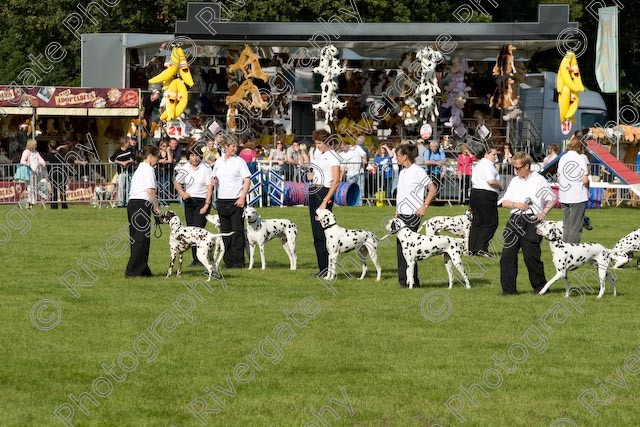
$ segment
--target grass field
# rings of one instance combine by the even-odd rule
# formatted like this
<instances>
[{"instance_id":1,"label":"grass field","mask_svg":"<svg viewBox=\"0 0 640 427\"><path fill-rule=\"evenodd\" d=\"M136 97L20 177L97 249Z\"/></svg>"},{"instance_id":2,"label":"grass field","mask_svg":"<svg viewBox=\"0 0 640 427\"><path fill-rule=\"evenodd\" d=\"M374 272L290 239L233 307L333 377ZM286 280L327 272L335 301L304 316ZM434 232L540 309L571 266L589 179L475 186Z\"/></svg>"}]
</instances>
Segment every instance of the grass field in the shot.
<instances>
[{"instance_id":1,"label":"grass field","mask_svg":"<svg viewBox=\"0 0 640 427\"><path fill-rule=\"evenodd\" d=\"M333 284L309 277L315 266L307 208L261 209L264 218L289 217L299 225L298 271L289 271L287 257L278 242L267 245L267 270L223 270L224 279L210 282L210 290L202 284L201 269L186 267L181 278L164 279L168 263L168 229L152 241L150 267L156 276L148 279L124 279L124 271L130 250L123 244L126 210L77 207L62 211L38 208L31 213L0 206L0 251L2 255L0 329L0 426L66 425L61 418L70 418L67 425L150 426L295 426L405 426L464 425L483 426L638 425L640 347L639 285L635 261L617 272L618 297L612 297L610 285L602 300L596 300L597 287L591 266L570 273L572 284L581 288L565 299L563 282L556 283L545 297L533 295L521 261L517 297L501 297L498 259L464 257L473 288L467 291L458 283L449 291L442 258L420 262L421 289L407 290L397 286L395 239L388 239L379 251L384 280L375 283L371 269L363 282L343 275ZM583 241L598 241L610 247L625 234L638 227L639 211L624 208L589 211L595 229L583 233ZM392 208L335 208L338 222L345 227L369 229L383 236L382 222L393 214ZM463 207L430 207L429 216L459 214ZM548 279L553 274L548 243L543 243L543 258ZM502 230L508 211L500 210L501 225L496 236ZM347 264L346 270L354 277L359 270ZM560 219L560 210L554 210L549 219Z\"/></svg>"}]
</instances>

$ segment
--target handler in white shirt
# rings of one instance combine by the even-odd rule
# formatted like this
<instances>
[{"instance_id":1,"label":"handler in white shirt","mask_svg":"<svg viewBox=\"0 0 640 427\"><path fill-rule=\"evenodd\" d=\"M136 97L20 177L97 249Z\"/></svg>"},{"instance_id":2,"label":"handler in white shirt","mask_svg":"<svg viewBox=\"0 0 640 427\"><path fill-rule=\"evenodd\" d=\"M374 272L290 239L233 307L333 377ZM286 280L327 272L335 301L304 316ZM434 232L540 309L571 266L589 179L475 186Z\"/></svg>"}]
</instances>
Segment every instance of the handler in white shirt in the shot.
<instances>
[{"instance_id":1,"label":"handler in white shirt","mask_svg":"<svg viewBox=\"0 0 640 427\"><path fill-rule=\"evenodd\" d=\"M559 199L561 203L563 218L563 241L567 243L580 243L586 204L589 198L589 169L584 151L584 146L581 139L582 135L581 131L577 131L571 138L567 146L567 152L562 156L558 162L558 169Z\"/></svg>"},{"instance_id":2,"label":"handler in white shirt","mask_svg":"<svg viewBox=\"0 0 640 427\"><path fill-rule=\"evenodd\" d=\"M469 204L472 214L472 222L469 237L469 252L474 255L485 256L490 256L488 248L498 226L498 217L497 202L499 193L504 189L499 175L494 165L497 155L497 149L483 146L475 154L480 160L472 169L471 183L472 187Z\"/></svg>"},{"instance_id":3,"label":"handler in white shirt","mask_svg":"<svg viewBox=\"0 0 640 427\"><path fill-rule=\"evenodd\" d=\"M399 174L396 204L396 216L403 221L407 227L413 231L417 231L421 219L426 213L428 207L437 193L437 186L427 174L423 167L414 163L418 152L417 146L402 144L396 151L396 158L403 167ZM407 264L402 252L401 243L397 240L398 278L401 287L407 287ZM419 287L418 270L416 262L413 273L414 287ZM425 199L425 190L429 191Z\"/></svg>"},{"instance_id":4,"label":"handler in white shirt","mask_svg":"<svg viewBox=\"0 0 640 427\"><path fill-rule=\"evenodd\" d=\"M545 219L547 214L556 202L556 198L547 180L541 174L531 172L531 157L523 152L518 152L513 155L511 164L516 174L510 183L503 197L502 206L509 209L511 214L504 231L504 244L500 264L503 295L514 295L518 293L516 285L518 266L518 253L521 247L532 288L537 295L546 283L544 268L541 258L541 243L542 237L537 234L536 229L537 222Z\"/></svg>"},{"instance_id":5,"label":"handler in white shirt","mask_svg":"<svg viewBox=\"0 0 640 427\"><path fill-rule=\"evenodd\" d=\"M236 155L237 142L225 136L222 141L224 152L223 156L214 163L212 183L217 187L217 208L221 225L219 230L223 233L234 231L233 236L223 237L225 247L224 262L227 268L244 268L245 238L243 215L246 197L250 186L250 172L245 161Z\"/></svg>"}]
</instances>

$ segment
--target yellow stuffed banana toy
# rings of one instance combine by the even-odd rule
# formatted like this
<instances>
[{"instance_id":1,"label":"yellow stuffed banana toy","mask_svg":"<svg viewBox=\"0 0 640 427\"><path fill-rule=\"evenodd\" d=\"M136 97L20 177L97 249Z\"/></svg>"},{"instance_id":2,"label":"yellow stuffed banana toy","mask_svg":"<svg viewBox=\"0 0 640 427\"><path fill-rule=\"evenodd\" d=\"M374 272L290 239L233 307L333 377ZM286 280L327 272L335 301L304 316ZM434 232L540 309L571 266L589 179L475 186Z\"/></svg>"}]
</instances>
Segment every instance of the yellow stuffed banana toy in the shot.
<instances>
[{"instance_id":1,"label":"yellow stuffed banana toy","mask_svg":"<svg viewBox=\"0 0 640 427\"><path fill-rule=\"evenodd\" d=\"M159 118L164 121L170 121L180 116L184 111L188 103L188 91L186 86L190 87L194 85L193 79L189 69L189 65L184 52L180 47L173 47L171 55L170 62L162 72L149 80L150 84L162 82L165 100L165 109Z\"/></svg>"},{"instance_id":2,"label":"yellow stuffed banana toy","mask_svg":"<svg viewBox=\"0 0 640 427\"><path fill-rule=\"evenodd\" d=\"M578 92L584 92L584 87L581 78L577 60L574 52L568 51L561 62L557 76L557 84L558 98L560 122L563 123L568 120L575 122L574 116L578 109L579 101Z\"/></svg>"}]
</instances>

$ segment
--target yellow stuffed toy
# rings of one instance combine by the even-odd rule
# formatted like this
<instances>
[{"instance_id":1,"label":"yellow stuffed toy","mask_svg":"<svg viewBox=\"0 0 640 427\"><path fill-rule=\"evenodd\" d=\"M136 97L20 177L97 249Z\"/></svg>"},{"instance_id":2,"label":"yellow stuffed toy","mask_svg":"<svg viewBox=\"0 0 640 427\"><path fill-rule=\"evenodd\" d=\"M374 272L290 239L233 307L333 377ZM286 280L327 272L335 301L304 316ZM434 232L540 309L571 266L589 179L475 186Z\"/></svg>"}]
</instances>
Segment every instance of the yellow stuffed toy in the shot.
<instances>
[{"instance_id":1,"label":"yellow stuffed toy","mask_svg":"<svg viewBox=\"0 0 640 427\"><path fill-rule=\"evenodd\" d=\"M563 123L569 120L575 124L574 116L578 108L579 101L578 92L584 92L584 87L581 78L577 60L574 52L568 51L564 57L558 70L557 79L557 86L559 110L560 122Z\"/></svg>"}]
</instances>

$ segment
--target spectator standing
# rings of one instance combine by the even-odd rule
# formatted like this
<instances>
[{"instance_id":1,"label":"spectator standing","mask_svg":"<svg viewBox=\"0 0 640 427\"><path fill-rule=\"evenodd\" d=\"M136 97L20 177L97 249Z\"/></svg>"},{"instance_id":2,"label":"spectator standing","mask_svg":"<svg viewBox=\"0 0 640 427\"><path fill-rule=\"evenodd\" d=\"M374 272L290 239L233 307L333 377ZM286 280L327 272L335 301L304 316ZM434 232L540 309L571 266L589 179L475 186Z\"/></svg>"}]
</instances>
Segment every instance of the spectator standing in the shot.
<instances>
[{"instance_id":1,"label":"spectator standing","mask_svg":"<svg viewBox=\"0 0 640 427\"><path fill-rule=\"evenodd\" d=\"M211 167L215 164L215 162L220 156L220 152L216 145L215 140L207 139L206 145L202 148L202 152L203 156L202 159L204 163Z\"/></svg>"},{"instance_id":2,"label":"spectator standing","mask_svg":"<svg viewBox=\"0 0 640 427\"><path fill-rule=\"evenodd\" d=\"M513 175L513 167L511 166L513 154L511 150L511 146L509 143L505 143L502 150L500 154L499 160L501 164L501 173L507 175Z\"/></svg>"},{"instance_id":3,"label":"spectator standing","mask_svg":"<svg viewBox=\"0 0 640 427\"><path fill-rule=\"evenodd\" d=\"M389 146L383 143L380 146L377 152L374 156L374 161L377 167L377 191L383 190L387 199L391 198L393 175L392 157L393 153Z\"/></svg>"},{"instance_id":4,"label":"spectator standing","mask_svg":"<svg viewBox=\"0 0 640 427\"><path fill-rule=\"evenodd\" d=\"M205 228L206 222L206 215L209 214L211 206L213 189L212 178L212 169L202 161L202 155L199 149L192 147L188 151L189 155L189 159L188 163L176 166L174 185L183 202L185 211L185 217L187 226L193 226L201 228ZM202 264L198 259L196 253L197 248L193 245L192 250L192 255L193 259L192 266L201 266Z\"/></svg>"},{"instance_id":5,"label":"spectator standing","mask_svg":"<svg viewBox=\"0 0 640 427\"><path fill-rule=\"evenodd\" d=\"M286 152L284 144L282 141L278 140L276 143L276 148L271 149L268 160L269 160L269 165L272 170L280 174L284 173L283 172L286 158Z\"/></svg>"},{"instance_id":6,"label":"spectator standing","mask_svg":"<svg viewBox=\"0 0 640 427\"><path fill-rule=\"evenodd\" d=\"M309 192L309 209L314 246L317 258L318 272L311 274L316 277L325 276L328 269L328 255L324 230L320 222L316 220L316 209L325 209L332 210L333 204L333 197L340 181L340 157L329 145L331 134L324 129L318 129L313 132L312 137L316 145L310 159L312 174Z\"/></svg>"},{"instance_id":7,"label":"spectator standing","mask_svg":"<svg viewBox=\"0 0 640 427\"><path fill-rule=\"evenodd\" d=\"M461 144L460 151L457 160L457 178L462 183L462 187L461 187L463 194L462 200L463 204L468 204L471 190L471 180L473 164L476 160L476 156L472 154L466 144Z\"/></svg>"},{"instance_id":8,"label":"spectator standing","mask_svg":"<svg viewBox=\"0 0 640 427\"><path fill-rule=\"evenodd\" d=\"M441 188L444 171L444 165L446 161L446 154L438 141L431 141L429 145L429 149L424 152L424 165L427 166L427 172L438 188Z\"/></svg>"},{"instance_id":9,"label":"spectator standing","mask_svg":"<svg viewBox=\"0 0 640 427\"><path fill-rule=\"evenodd\" d=\"M500 277L503 295L517 295L518 252L522 249L524 261L527 268L530 283L536 295L543 288L546 283L544 268L541 258L541 236L537 234L536 227L537 222L544 220L555 203L555 196L547 180L540 173L531 173L531 157L523 152L518 152L513 157L511 163L516 174L505 191L502 203L503 207L509 209L511 214L504 231L504 244L500 261Z\"/></svg>"},{"instance_id":10,"label":"spectator standing","mask_svg":"<svg viewBox=\"0 0 640 427\"><path fill-rule=\"evenodd\" d=\"M243 215L246 197L250 184L250 173L245 161L236 155L237 143L233 140L222 137L222 142L224 149L224 155L217 160L213 168L213 182L217 189L217 208L221 223L220 230L223 233L234 231L234 235L223 238L225 246L224 262L227 268L244 268L245 238Z\"/></svg>"},{"instance_id":11,"label":"spectator standing","mask_svg":"<svg viewBox=\"0 0 640 427\"><path fill-rule=\"evenodd\" d=\"M66 196L66 183L68 179L68 175L69 167L67 163L66 156L59 152L66 148L66 145L57 145L56 141L50 140L48 146L49 146L49 150L47 154L48 172L52 188L51 209L58 209L58 200L60 200L62 209L66 209L68 208Z\"/></svg>"},{"instance_id":12,"label":"spectator standing","mask_svg":"<svg viewBox=\"0 0 640 427\"><path fill-rule=\"evenodd\" d=\"M20 161L20 164L27 166L31 170L29 178L28 195L27 199L28 201L28 209L32 209L33 205L37 204L37 186L41 178L41 169L47 165L45 161L37 150L37 143L35 139L29 139L26 144L26 147L22 153Z\"/></svg>"},{"instance_id":13,"label":"spectator standing","mask_svg":"<svg viewBox=\"0 0 640 427\"><path fill-rule=\"evenodd\" d=\"M497 202L499 193L504 189L500 176L496 170L494 164L497 154L497 149L482 146L477 153L480 159L472 171L471 182L472 188L470 198L470 208L472 212L472 220L469 238L469 250L472 255L489 256L489 243L493 237L498 226L498 217Z\"/></svg>"},{"instance_id":14,"label":"spectator standing","mask_svg":"<svg viewBox=\"0 0 640 427\"><path fill-rule=\"evenodd\" d=\"M556 144L550 144L547 149L548 153L548 154L543 160L543 167L545 167L556 158L558 157L559 151L559 146Z\"/></svg>"},{"instance_id":15,"label":"spectator standing","mask_svg":"<svg viewBox=\"0 0 640 427\"><path fill-rule=\"evenodd\" d=\"M364 182L366 163L366 154L358 144L350 145L345 143L345 150L342 155L346 177L346 182L350 183L357 184L359 189L359 197L356 206L362 206L362 200L364 189Z\"/></svg>"},{"instance_id":16,"label":"spectator standing","mask_svg":"<svg viewBox=\"0 0 640 427\"><path fill-rule=\"evenodd\" d=\"M589 169L584 151L584 146L581 139L583 135L581 131L577 131L571 138L567 146L567 152L562 156L558 162L557 176L559 188L559 199L562 207L563 225L563 241L567 243L580 243L586 205L589 198Z\"/></svg>"},{"instance_id":17,"label":"spectator standing","mask_svg":"<svg viewBox=\"0 0 640 427\"><path fill-rule=\"evenodd\" d=\"M251 174L255 173L257 169L257 152L254 148L254 144L251 142L247 142L244 147L239 153L239 157L243 159L247 164L248 167Z\"/></svg>"},{"instance_id":18,"label":"spectator standing","mask_svg":"<svg viewBox=\"0 0 640 427\"><path fill-rule=\"evenodd\" d=\"M165 206L167 205L171 194L171 178L173 175L174 164L172 151L168 147L168 142L163 140L160 144L160 152L157 169L158 177L158 195L159 203Z\"/></svg>"},{"instance_id":19,"label":"spectator standing","mask_svg":"<svg viewBox=\"0 0 640 427\"><path fill-rule=\"evenodd\" d=\"M300 168L304 163L301 147L299 141L293 141L291 146L287 148L285 162L286 162L285 173L285 180L290 181L300 181Z\"/></svg>"},{"instance_id":20,"label":"spectator standing","mask_svg":"<svg viewBox=\"0 0 640 427\"><path fill-rule=\"evenodd\" d=\"M131 180L131 188L127 209L131 246L131 251L125 274L126 278L137 277L148 277L152 276L148 263L151 237L151 213L158 215L160 212L157 199L156 186L156 177L154 169L159 159L159 147L152 145L147 145L143 151L144 160L138 166Z\"/></svg>"},{"instance_id":21,"label":"spectator standing","mask_svg":"<svg viewBox=\"0 0 640 427\"><path fill-rule=\"evenodd\" d=\"M402 144L396 151L398 163L404 167L399 174L398 187L396 203L396 216L402 220L407 227L413 231L417 231L421 219L425 214L427 209L437 193L437 188L423 168L415 163L418 150L416 146ZM401 241L397 240L397 254L398 266L397 270L400 287L407 287L407 264L402 252ZM418 275L417 262L413 271L414 287L420 287Z\"/></svg>"},{"instance_id":22,"label":"spectator standing","mask_svg":"<svg viewBox=\"0 0 640 427\"><path fill-rule=\"evenodd\" d=\"M117 198L118 196L117 205L119 207L127 207L131 176L134 170L134 164L135 156L129 146L129 140L125 137L120 137L120 148L113 153L110 159L111 162L117 165L118 178L117 183Z\"/></svg>"}]
</instances>

